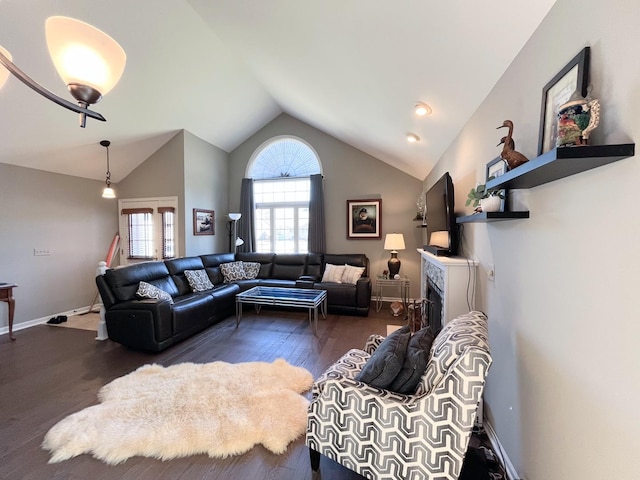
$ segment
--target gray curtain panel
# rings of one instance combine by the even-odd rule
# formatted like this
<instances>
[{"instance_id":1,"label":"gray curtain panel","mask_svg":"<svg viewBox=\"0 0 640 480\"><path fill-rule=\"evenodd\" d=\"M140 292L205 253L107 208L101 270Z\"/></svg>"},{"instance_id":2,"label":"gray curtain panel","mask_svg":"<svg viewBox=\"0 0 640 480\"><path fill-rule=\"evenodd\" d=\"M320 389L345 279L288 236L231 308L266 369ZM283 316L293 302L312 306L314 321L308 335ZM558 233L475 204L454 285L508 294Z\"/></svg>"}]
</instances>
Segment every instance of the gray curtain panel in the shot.
<instances>
[{"instance_id":1,"label":"gray curtain panel","mask_svg":"<svg viewBox=\"0 0 640 480\"><path fill-rule=\"evenodd\" d=\"M238 222L237 231L238 236L244 240L244 244L237 248L239 252L251 252L255 251L254 211L255 207L254 203L253 184L253 179L243 177L241 187L240 212L242 216Z\"/></svg>"},{"instance_id":2,"label":"gray curtain panel","mask_svg":"<svg viewBox=\"0 0 640 480\"><path fill-rule=\"evenodd\" d=\"M308 251L314 253L325 253L326 249L325 230L325 213L324 209L323 178L321 174L315 174L310 176L310 192L309 215Z\"/></svg>"}]
</instances>

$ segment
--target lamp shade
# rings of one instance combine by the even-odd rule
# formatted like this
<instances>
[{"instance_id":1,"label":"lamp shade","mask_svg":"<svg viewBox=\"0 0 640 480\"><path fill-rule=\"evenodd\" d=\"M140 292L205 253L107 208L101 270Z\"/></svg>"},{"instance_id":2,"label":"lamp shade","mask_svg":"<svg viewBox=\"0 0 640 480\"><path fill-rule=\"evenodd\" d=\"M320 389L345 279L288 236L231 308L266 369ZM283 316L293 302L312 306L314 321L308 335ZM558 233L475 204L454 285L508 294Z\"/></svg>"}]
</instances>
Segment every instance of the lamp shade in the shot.
<instances>
[{"instance_id":1,"label":"lamp shade","mask_svg":"<svg viewBox=\"0 0 640 480\"><path fill-rule=\"evenodd\" d=\"M104 198L116 198L115 192L114 192L113 188L109 187L105 187L103 191L102 196Z\"/></svg>"},{"instance_id":2,"label":"lamp shade","mask_svg":"<svg viewBox=\"0 0 640 480\"><path fill-rule=\"evenodd\" d=\"M77 84L91 87L99 92L103 96L115 86L123 73L126 61L126 54L119 44L109 36L95 27L81 21L67 17L59 16L47 18L45 26L46 39L50 55L59 74L67 85Z\"/></svg>"},{"instance_id":3,"label":"lamp shade","mask_svg":"<svg viewBox=\"0 0 640 480\"><path fill-rule=\"evenodd\" d=\"M403 234L391 233L393 234L386 234L384 246L385 250L405 250L405 244Z\"/></svg>"},{"instance_id":4,"label":"lamp shade","mask_svg":"<svg viewBox=\"0 0 640 480\"><path fill-rule=\"evenodd\" d=\"M228 217L231 221L236 221L240 219L241 217L241 213L230 213L229 212Z\"/></svg>"}]
</instances>

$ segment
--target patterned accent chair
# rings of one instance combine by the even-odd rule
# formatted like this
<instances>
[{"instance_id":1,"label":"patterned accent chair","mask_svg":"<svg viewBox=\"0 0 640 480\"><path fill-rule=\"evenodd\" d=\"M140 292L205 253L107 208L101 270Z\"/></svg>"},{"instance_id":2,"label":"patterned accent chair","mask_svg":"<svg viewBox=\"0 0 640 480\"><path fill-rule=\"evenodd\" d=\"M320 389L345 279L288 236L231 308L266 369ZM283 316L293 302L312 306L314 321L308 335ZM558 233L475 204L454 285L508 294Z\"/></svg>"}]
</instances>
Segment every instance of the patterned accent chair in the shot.
<instances>
[{"instance_id":1,"label":"patterned accent chair","mask_svg":"<svg viewBox=\"0 0 640 480\"><path fill-rule=\"evenodd\" d=\"M369 479L426 480L455 480L459 477L484 387L486 376L492 362L488 342L487 318L482 312L471 312L449 321L433 342L427 368L414 395L405 395L370 386L354 379L384 337L376 335L370 337L364 350L352 349L331 366L314 384L308 416L306 443L310 450L311 464L315 477L319 476L320 453Z\"/></svg>"}]
</instances>

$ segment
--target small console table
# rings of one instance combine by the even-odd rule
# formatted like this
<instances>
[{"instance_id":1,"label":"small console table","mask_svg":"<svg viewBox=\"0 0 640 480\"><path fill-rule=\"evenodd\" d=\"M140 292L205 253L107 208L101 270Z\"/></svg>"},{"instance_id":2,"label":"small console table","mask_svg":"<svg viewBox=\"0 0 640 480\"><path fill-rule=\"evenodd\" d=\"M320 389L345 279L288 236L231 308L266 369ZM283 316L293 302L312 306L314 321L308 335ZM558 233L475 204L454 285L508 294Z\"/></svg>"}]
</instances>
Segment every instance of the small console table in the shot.
<instances>
[{"instance_id":1,"label":"small console table","mask_svg":"<svg viewBox=\"0 0 640 480\"><path fill-rule=\"evenodd\" d=\"M407 310L410 288L410 280L406 277L402 277L398 279L387 279L378 277L376 280L376 312L380 311L382 307L382 287L394 287L399 288L401 300L404 308L404 314Z\"/></svg>"},{"instance_id":2,"label":"small console table","mask_svg":"<svg viewBox=\"0 0 640 480\"><path fill-rule=\"evenodd\" d=\"M12 293L13 289L19 285L7 283L0 283L0 301L8 303L8 319L9 337L11 341L15 341L15 337L13 337L13 319L15 307L15 301Z\"/></svg>"}]
</instances>

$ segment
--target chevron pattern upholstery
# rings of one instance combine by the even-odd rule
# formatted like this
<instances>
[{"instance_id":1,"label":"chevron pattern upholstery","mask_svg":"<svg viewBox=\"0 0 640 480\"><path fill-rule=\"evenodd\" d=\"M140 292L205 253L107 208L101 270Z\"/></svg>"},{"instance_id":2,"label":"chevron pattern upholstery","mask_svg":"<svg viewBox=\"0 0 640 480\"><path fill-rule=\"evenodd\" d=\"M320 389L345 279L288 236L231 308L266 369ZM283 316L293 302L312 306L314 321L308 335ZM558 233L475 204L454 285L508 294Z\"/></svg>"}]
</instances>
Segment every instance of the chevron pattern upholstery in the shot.
<instances>
[{"instance_id":1,"label":"chevron pattern upholstery","mask_svg":"<svg viewBox=\"0 0 640 480\"><path fill-rule=\"evenodd\" d=\"M471 312L449 321L433 342L429 363L415 394L405 395L369 386L354 379L382 339L377 335L370 338L364 350L352 349L344 355L314 383L308 417L306 443L311 450L312 468L316 468L314 457L318 452L369 479L426 480L458 480L488 371L492 362L488 342L487 318L482 312Z\"/></svg>"}]
</instances>

